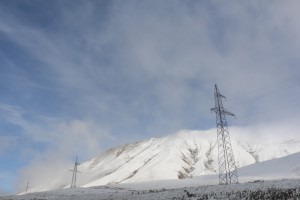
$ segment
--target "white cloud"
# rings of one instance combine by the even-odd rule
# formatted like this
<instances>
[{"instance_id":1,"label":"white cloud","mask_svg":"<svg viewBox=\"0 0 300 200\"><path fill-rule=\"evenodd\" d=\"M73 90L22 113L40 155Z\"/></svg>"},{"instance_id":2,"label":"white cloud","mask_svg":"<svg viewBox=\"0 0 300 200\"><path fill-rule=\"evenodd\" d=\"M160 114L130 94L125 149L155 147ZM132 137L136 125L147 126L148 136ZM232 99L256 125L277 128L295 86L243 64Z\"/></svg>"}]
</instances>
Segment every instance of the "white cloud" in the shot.
<instances>
[{"instance_id":1,"label":"white cloud","mask_svg":"<svg viewBox=\"0 0 300 200\"><path fill-rule=\"evenodd\" d=\"M104 141L114 140L111 135L106 131L97 126L93 121L87 120L79 120L61 121L57 120L41 119L39 124L30 122L24 116L27 114L13 106L1 104L1 117L11 124L17 126L22 129L22 134L17 134L15 137L20 138L26 138L30 140L34 146L30 147L30 143L26 145L24 139L22 142L22 149L17 148L20 143L20 141L13 140L14 137L1 137L1 143L9 142L9 146L5 145L1 146L0 153L9 147L18 149L24 158L32 158L27 167L21 170L19 178L17 182L17 187L22 191L28 180L29 180L32 187L42 186L41 182L45 182L48 184L55 184L54 176L69 176L65 169L72 166L72 162L77 154L81 160L90 158L96 155L104 148L103 145ZM10 141L14 141L15 145L11 144Z\"/></svg>"},{"instance_id":2,"label":"white cloud","mask_svg":"<svg viewBox=\"0 0 300 200\"><path fill-rule=\"evenodd\" d=\"M58 32L53 34L31 28L18 25L16 20L10 23L13 31L8 32L10 37L25 48L54 72L57 76L53 77L61 87L61 94L69 96L73 93L76 98L73 102L81 112L113 114L123 113L115 117L124 120L123 115L127 115L138 121L138 114L150 111L144 107L153 105L154 101L159 106L147 115L158 117L157 113L171 113L166 115L175 121L184 115L186 102L192 103L198 112L205 107L212 104L212 98L208 98L208 88L212 89L214 83L218 83L220 87L229 97L241 95L237 98L245 99L249 98L247 91L293 76L298 70L286 62L295 58L295 54L289 53L299 48L299 44L288 39L291 33L297 32L296 12L289 13L287 8L281 10L278 2L268 4L257 1L237 4L203 3L196 3L192 6L184 2L143 2L130 1L125 3L120 2L112 4L109 17L103 26L95 26L73 33L79 37L74 40L68 37L73 28L85 27L95 17L92 3L84 4L81 13L75 13L66 8L60 23L66 24L66 32ZM161 126L165 122L162 117L152 127ZM187 84L192 81L198 83L199 87ZM297 7L292 4L284 7ZM289 26L282 22L288 20ZM197 99L191 94L198 94ZM117 107L110 106L117 103ZM106 51L110 54L104 56ZM284 45L284 49L278 48Z\"/></svg>"}]
</instances>

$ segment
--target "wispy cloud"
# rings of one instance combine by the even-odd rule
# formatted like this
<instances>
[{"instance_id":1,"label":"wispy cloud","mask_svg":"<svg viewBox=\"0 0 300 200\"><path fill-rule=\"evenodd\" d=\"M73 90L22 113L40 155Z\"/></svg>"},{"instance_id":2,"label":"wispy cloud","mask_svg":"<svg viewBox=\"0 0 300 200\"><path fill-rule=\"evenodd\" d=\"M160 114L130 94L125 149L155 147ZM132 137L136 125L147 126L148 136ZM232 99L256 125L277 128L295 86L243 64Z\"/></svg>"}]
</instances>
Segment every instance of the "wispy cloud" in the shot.
<instances>
[{"instance_id":1,"label":"wispy cloud","mask_svg":"<svg viewBox=\"0 0 300 200\"><path fill-rule=\"evenodd\" d=\"M200 111L212 103L207 93L214 83L219 83L224 90L231 96L242 95L238 98L249 98L246 91L257 88L266 83L272 83L292 76L298 70L288 62L296 59L296 54L290 54L294 48L300 47L290 39L290 34L298 31L294 25L287 26L282 22L282 18L295 23L295 12L288 13L283 9L279 16L275 13L280 5L275 4L270 7L263 3L243 3L236 5L221 5L214 3L196 3L192 6L183 2L169 3L165 2L145 3L130 2L123 3L113 3L108 7L110 12L109 18L104 22L100 19L99 23L106 23L101 26L93 20L95 14L90 2L82 6L82 14L75 13L66 8L62 14L61 22L67 28L51 34L33 27L20 25L16 19L4 26L7 34L13 41L22 46L36 58L42 62L43 67L50 71L52 82L56 82L61 94L68 100L72 99L71 104L76 106L81 114L87 112L92 115L112 115L116 118L124 120L124 116L130 116L132 123L140 123L138 116L145 114L152 118L159 119L153 121L155 128L163 125L165 118L187 118L197 116L196 112L186 115L186 108L187 102L195 107L195 111ZM279 46L291 44L291 48L280 49ZM85 24L90 24L95 23L87 29L81 30ZM77 38L73 38L70 32L75 28L79 29L73 33ZM153 110L153 101L157 105Z\"/></svg>"},{"instance_id":2,"label":"wispy cloud","mask_svg":"<svg viewBox=\"0 0 300 200\"><path fill-rule=\"evenodd\" d=\"M1 143L8 144L8 145L1 146L1 153L9 148L16 148L16 155L17 153L20 160L23 155L24 159L31 159L29 166L22 170L20 179L17 184L19 189L23 189L29 179L32 187L36 187L39 185L46 186L40 183L45 181L49 183L55 174L65 174L67 177L66 168L71 166L70 161L72 159L77 155L86 159L91 157L97 155L100 150L104 148L101 144L103 140L108 141L113 139L111 135L93 122L88 120L74 120L66 121L54 119L39 119L39 123L35 122L36 123L31 122L25 118L26 113L13 106L1 104L1 119L20 128L16 136L10 136L11 133L6 133L6 136L2 137ZM29 140L29 144L26 145L26 140ZM22 143L22 148L17 147ZM12 140L15 144L13 146Z\"/></svg>"}]
</instances>

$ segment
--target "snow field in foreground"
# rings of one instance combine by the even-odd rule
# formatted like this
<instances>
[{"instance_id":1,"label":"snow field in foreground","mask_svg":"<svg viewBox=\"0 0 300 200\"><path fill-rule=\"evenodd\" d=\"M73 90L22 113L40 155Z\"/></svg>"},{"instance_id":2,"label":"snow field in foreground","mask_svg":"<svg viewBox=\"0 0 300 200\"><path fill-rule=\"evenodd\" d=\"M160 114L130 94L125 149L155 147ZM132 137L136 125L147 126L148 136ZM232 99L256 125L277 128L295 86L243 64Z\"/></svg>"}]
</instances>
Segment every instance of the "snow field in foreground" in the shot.
<instances>
[{"instance_id":1,"label":"snow field in foreground","mask_svg":"<svg viewBox=\"0 0 300 200\"><path fill-rule=\"evenodd\" d=\"M168 199L223 199L300 199L300 179L284 179L286 180L262 181L256 181L242 184L224 185L207 185L195 187L188 187L172 189L161 188L157 189L140 190L129 188L122 188L110 186L104 186L85 188L66 189L47 192L34 193L16 196L2 197L1 200L42 200L46 199L49 200L54 199L69 200L73 199L106 200L116 200L120 199L137 200L141 199L145 200Z\"/></svg>"}]
</instances>

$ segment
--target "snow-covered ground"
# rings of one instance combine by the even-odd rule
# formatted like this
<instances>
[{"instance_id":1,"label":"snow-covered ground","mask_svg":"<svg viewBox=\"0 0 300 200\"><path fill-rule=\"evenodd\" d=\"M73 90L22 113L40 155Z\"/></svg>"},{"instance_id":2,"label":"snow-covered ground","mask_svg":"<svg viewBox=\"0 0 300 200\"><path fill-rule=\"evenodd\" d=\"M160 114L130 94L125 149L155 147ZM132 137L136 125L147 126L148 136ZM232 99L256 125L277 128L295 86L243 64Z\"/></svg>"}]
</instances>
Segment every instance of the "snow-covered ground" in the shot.
<instances>
[{"instance_id":1,"label":"snow-covered ground","mask_svg":"<svg viewBox=\"0 0 300 200\"><path fill-rule=\"evenodd\" d=\"M246 199L246 197L251 199L291 199L296 198L300 199L300 153L296 153L285 157L250 165L239 169L239 179L242 184L224 185L218 185L218 175L205 175L192 178L177 180L165 180L118 184L113 184L105 186L90 187L86 188L64 189L46 192L35 193L31 193L23 195L4 197L0 199L22 199L26 200L57 199L67 200L72 199L98 199L96 200L105 199L157 199L211 199L215 198L220 199Z\"/></svg>"},{"instance_id":2,"label":"snow-covered ground","mask_svg":"<svg viewBox=\"0 0 300 200\"><path fill-rule=\"evenodd\" d=\"M226 199L300 199L300 179L287 180L267 181L257 181L248 183L229 185L206 185L195 187L188 187L169 189L164 188L156 189L140 190L128 188L122 188L110 186L102 186L87 188L80 188L59 190L48 192L44 192L15 196L4 197L0 198L4 200L48 200L52 199L69 200L74 199L105 200L152 200L165 199L163 200L172 199Z\"/></svg>"}]
</instances>

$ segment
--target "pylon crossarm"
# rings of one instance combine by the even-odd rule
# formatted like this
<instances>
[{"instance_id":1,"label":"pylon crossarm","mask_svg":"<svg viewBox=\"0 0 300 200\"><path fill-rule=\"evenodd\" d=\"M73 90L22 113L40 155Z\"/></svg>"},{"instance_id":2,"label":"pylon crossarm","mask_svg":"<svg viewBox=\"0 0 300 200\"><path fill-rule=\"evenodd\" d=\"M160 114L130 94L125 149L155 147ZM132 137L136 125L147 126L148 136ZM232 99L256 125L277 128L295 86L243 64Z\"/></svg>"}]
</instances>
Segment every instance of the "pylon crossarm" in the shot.
<instances>
[{"instance_id":1,"label":"pylon crossarm","mask_svg":"<svg viewBox=\"0 0 300 200\"><path fill-rule=\"evenodd\" d=\"M233 113L229 111L224 108L223 108L222 112L227 115L229 115L235 117L235 113L234 115Z\"/></svg>"},{"instance_id":2,"label":"pylon crossarm","mask_svg":"<svg viewBox=\"0 0 300 200\"><path fill-rule=\"evenodd\" d=\"M226 99L226 97L220 93L217 93L217 96L222 98Z\"/></svg>"},{"instance_id":3,"label":"pylon crossarm","mask_svg":"<svg viewBox=\"0 0 300 200\"><path fill-rule=\"evenodd\" d=\"M217 112L217 108L211 108L211 112Z\"/></svg>"}]
</instances>

